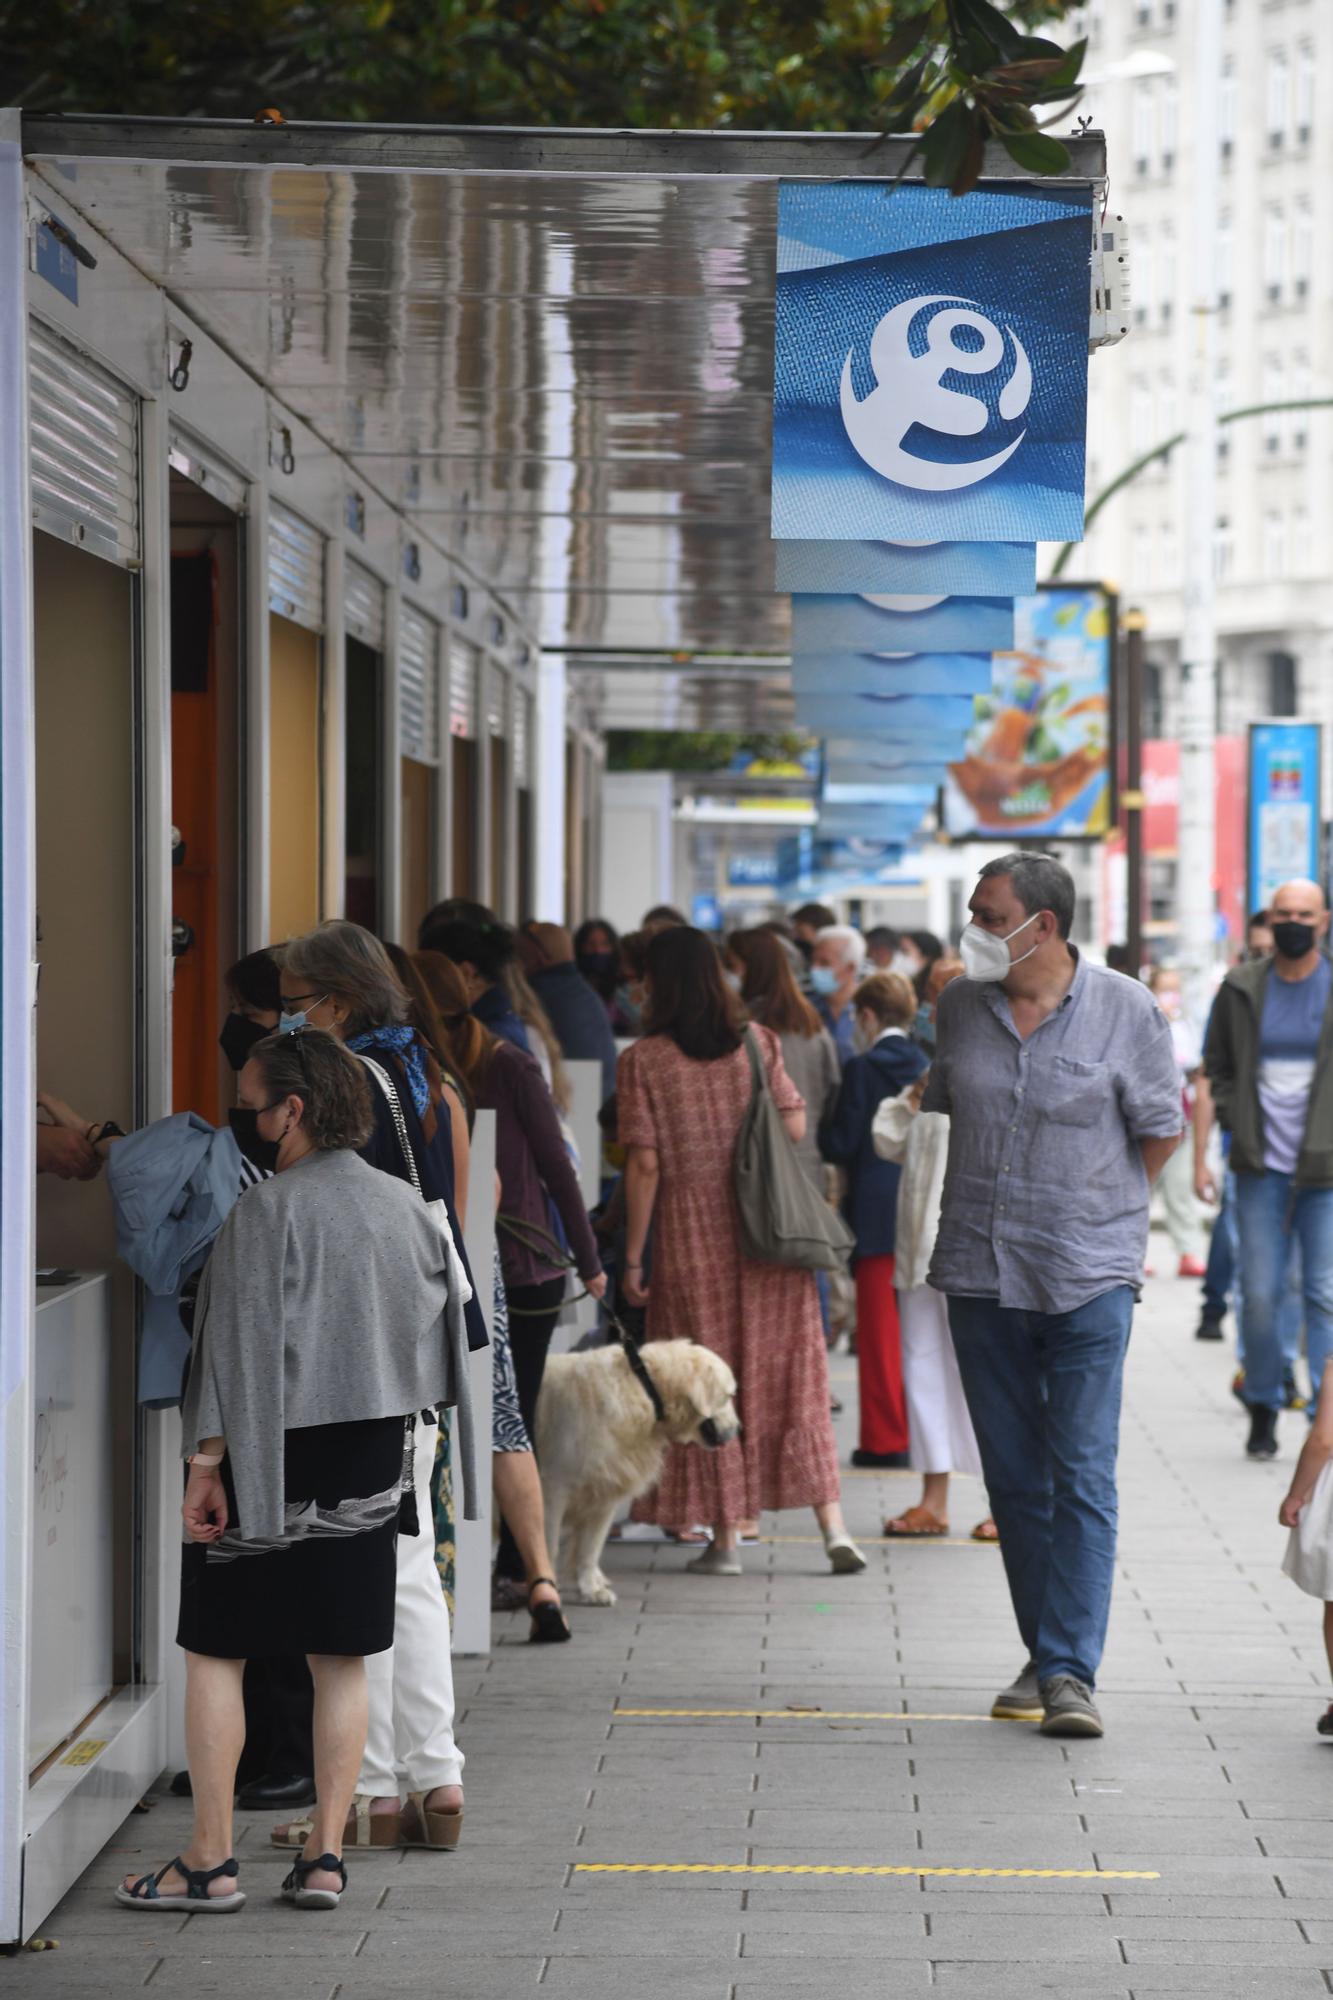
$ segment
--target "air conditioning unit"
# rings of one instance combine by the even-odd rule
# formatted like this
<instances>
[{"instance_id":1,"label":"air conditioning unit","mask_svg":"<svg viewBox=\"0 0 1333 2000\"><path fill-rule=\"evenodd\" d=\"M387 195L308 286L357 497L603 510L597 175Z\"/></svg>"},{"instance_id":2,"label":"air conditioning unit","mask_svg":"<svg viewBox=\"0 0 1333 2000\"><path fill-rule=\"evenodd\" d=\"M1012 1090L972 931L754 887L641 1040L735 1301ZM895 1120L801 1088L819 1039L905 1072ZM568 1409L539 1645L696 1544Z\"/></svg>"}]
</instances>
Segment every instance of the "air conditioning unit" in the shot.
<instances>
[{"instance_id":1,"label":"air conditioning unit","mask_svg":"<svg viewBox=\"0 0 1333 2000\"><path fill-rule=\"evenodd\" d=\"M1094 218L1091 269L1089 352L1117 343L1130 331L1131 300L1128 226L1122 216L1109 214ZM1148 317L1141 307L1134 315L1137 324Z\"/></svg>"}]
</instances>

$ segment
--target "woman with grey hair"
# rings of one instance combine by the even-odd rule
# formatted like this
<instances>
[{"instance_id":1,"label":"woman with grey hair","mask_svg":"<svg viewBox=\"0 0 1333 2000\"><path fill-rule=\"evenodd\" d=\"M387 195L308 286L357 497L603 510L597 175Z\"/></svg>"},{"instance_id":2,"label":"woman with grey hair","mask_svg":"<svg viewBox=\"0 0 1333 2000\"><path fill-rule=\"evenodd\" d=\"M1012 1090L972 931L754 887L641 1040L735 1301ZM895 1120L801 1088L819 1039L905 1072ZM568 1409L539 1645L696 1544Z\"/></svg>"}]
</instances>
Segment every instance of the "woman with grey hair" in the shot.
<instances>
[{"instance_id":1,"label":"woman with grey hair","mask_svg":"<svg viewBox=\"0 0 1333 2000\"><path fill-rule=\"evenodd\" d=\"M395 1556L412 1413L457 1400L467 1446L471 1435L463 1272L451 1242L416 1196L356 1157L371 1127L370 1079L329 1034L305 1032L259 1042L240 1076L240 1099L277 1150L277 1172L233 1209L216 1241L200 1287L181 1431L189 1469L182 1511L188 1542L183 1554L178 1642L187 1652L186 1730L195 1826L188 1848L164 1868L122 1883L116 1898L130 1909L224 1914L243 1905L232 1841L233 1782L244 1737L243 1671L250 1654L305 1653L313 1676L317 1804L282 1894L300 1907L336 1907L346 1883L344 1829L366 1734L366 1656L383 1652L394 1640Z\"/></svg>"},{"instance_id":2,"label":"woman with grey hair","mask_svg":"<svg viewBox=\"0 0 1333 2000\"><path fill-rule=\"evenodd\" d=\"M455 1739L449 1615L433 1553L431 1477L438 1435L433 1424L418 1432L416 1464L417 1509L423 1532L399 1541L394 1647L369 1663L370 1715L366 1747L345 1832L346 1844L357 1847L456 1847L461 1834L463 1758ZM380 941L349 920L331 920L283 948L280 969L284 1030L310 1025L325 1029L366 1062L375 1125L360 1154L369 1164L413 1185L426 1201L445 1200L456 1249L467 1267L455 1202L451 1110L436 1056L408 1022L409 1000ZM304 1844L311 1821L303 1819L276 1827L271 1838L280 1847ZM488 1341L476 1299L468 1307L469 1344L476 1349ZM399 1770L406 1772L406 1804L400 1791Z\"/></svg>"}]
</instances>

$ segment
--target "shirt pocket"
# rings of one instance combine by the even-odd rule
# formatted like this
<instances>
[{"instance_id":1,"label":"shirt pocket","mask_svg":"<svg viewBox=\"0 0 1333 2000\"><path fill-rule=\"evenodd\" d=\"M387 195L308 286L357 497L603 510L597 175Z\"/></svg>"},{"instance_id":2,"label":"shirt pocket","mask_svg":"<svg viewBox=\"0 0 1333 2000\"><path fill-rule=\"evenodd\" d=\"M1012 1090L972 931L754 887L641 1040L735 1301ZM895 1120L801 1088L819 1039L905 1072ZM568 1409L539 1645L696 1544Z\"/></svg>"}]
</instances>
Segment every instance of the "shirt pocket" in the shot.
<instances>
[{"instance_id":1,"label":"shirt pocket","mask_svg":"<svg viewBox=\"0 0 1333 2000\"><path fill-rule=\"evenodd\" d=\"M1038 1109L1043 1118L1064 1127L1088 1127L1096 1123L1101 1115L1111 1083L1111 1074L1108 1064L1087 1062L1058 1055L1043 1071L1038 1100Z\"/></svg>"}]
</instances>

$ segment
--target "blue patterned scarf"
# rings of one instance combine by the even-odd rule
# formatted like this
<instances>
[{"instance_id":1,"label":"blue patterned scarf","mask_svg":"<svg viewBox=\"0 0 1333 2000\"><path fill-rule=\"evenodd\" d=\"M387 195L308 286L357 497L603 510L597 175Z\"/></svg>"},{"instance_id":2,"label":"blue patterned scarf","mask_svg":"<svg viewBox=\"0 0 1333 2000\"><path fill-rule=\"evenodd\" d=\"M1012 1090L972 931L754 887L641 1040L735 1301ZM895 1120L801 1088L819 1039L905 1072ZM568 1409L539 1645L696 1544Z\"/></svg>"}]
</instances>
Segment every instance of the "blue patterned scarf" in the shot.
<instances>
[{"instance_id":1,"label":"blue patterned scarf","mask_svg":"<svg viewBox=\"0 0 1333 2000\"><path fill-rule=\"evenodd\" d=\"M355 1052L389 1049L400 1055L404 1063L414 1106L419 1118L425 1118L430 1102L429 1085L421 1045L411 1025L383 1026L350 1038L346 1047Z\"/></svg>"}]
</instances>

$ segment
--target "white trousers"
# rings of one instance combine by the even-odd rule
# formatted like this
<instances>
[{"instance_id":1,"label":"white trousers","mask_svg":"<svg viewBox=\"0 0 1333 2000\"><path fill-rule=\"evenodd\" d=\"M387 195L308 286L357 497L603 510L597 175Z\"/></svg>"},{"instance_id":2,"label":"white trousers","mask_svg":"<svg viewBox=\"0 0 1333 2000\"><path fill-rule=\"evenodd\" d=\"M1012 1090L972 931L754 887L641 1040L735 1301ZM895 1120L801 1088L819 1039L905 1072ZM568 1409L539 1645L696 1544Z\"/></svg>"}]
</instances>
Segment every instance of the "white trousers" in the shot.
<instances>
[{"instance_id":1,"label":"white trousers","mask_svg":"<svg viewBox=\"0 0 1333 2000\"><path fill-rule=\"evenodd\" d=\"M423 1427L418 1417L415 1436L414 1477L420 1534L398 1539L394 1646L366 1659L369 1688L369 1721L366 1746L356 1790L374 1797L400 1796L403 1790L428 1792L438 1787L461 1784L464 1760L453 1737L454 1696L449 1615L436 1565L430 1482L436 1453L437 1425ZM406 1787L400 1786L400 1771L406 1775Z\"/></svg>"},{"instance_id":2,"label":"white trousers","mask_svg":"<svg viewBox=\"0 0 1333 2000\"><path fill-rule=\"evenodd\" d=\"M980 1457L961 1382L947 1316L947 1303L944 1295L925 1285L898 1291L903 1376L909 1423L909 1456L912 1469L926 1473L956 1473L981 1477Z\"/></svg>"},{"instance_id":3,"label":"white trousers","mask_svg":"<svg viewBox=\"0 0 1333 2000\"><path fill-rule=\"evenodd\" d=\"M1179 1258L1189 1257L1202 1258L1206 1253L1206 1245L1193 1183L1193 1148L1187 1137L1168 1161L1159 1179L1159 1185L1168 1230L1175 1253Z\"/></svg>"}]
</instances>

